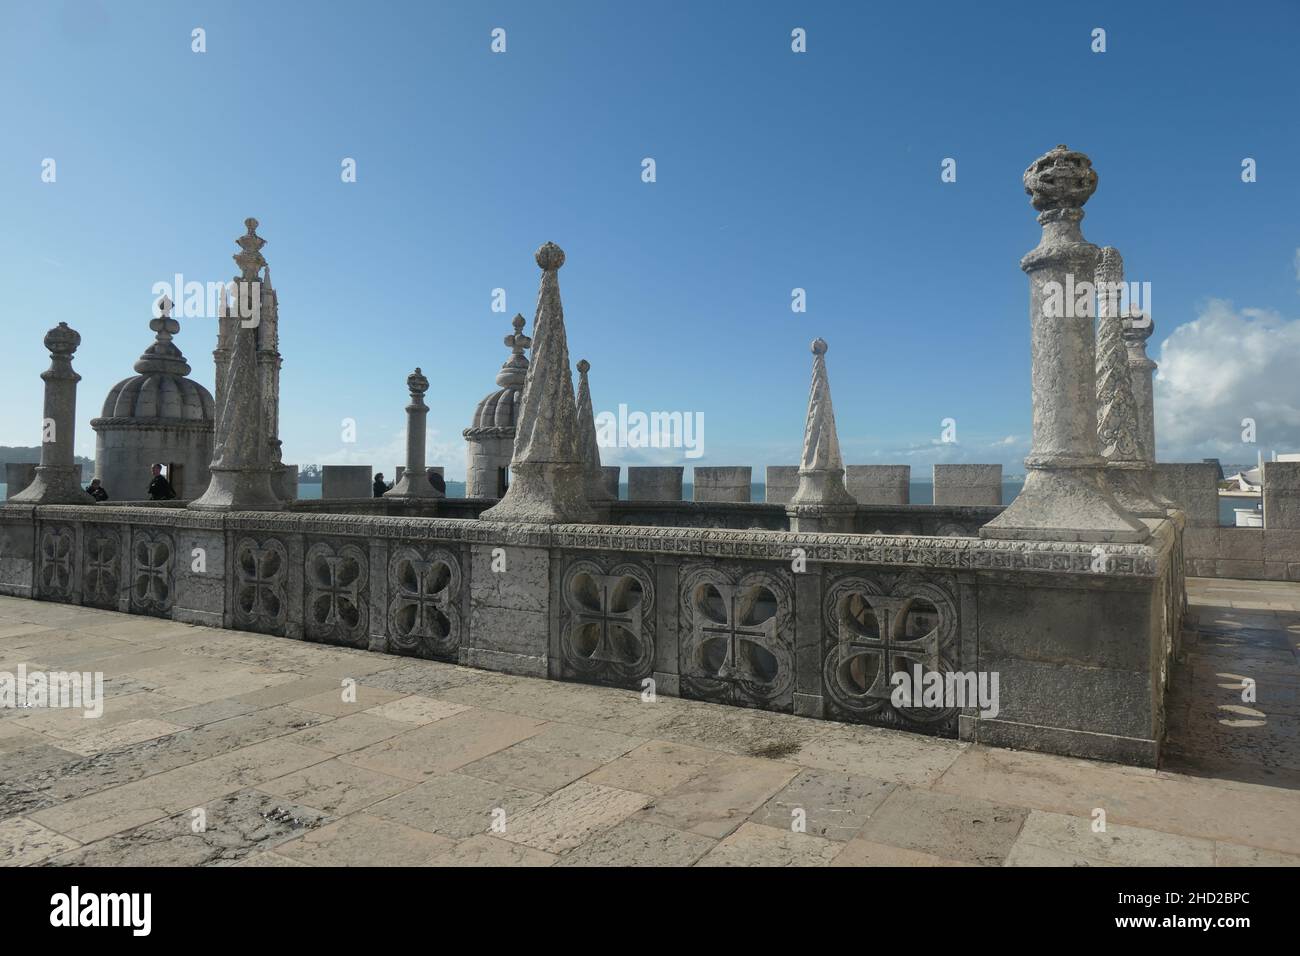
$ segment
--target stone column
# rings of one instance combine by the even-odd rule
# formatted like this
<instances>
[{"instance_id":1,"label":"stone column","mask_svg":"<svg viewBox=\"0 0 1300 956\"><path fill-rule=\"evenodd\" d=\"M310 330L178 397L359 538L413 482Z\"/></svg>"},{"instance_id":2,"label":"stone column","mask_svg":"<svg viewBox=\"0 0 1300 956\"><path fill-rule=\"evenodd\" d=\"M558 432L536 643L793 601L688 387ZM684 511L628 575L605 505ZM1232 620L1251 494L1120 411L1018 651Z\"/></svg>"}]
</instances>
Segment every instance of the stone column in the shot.
<instances>
[{"instance_id":1,"label":"stone column","mask_svg":"<svg viewBox=\"0 0 1300 956\"><path fill-rule=\"evenodd\" d=\"M1115 247L1106 247L1101 250L1097 271L1097 427L1101 452L1106 461L1105 473L1110 489L1124 509L1139 517L1165 518L1167 508L1154 497L1152 469L1140 452L1139 417L1132 390L1132 382L1123 332L1125 321L1120 309L1120 297L1124 284L1123 260Z\"/></svg>"},{"instance_id":2,"label":"stone column","mask_svg":"<svg viewBox=\"0 0 1300 956\"><path fill-rule=\"evenodd\" d=\"M1154 466L1156 460L1154 426L1153 376L1158 366L1147 354L1147 341L1154 332L1154 323L1151 317L1140 313L1131 314L1124 320L1122 333L1127 352L1127 359L1133 396L1137 413L1139 450L1143 459Z\"/></svg>"},{"instance_id":3,"label":"stone column","mask_svg":"<svg viewBox=\"0 0 1300 956\"><path fill-rule=\"evenodd\" d=\"M411 402L406 407L407 417L407 444L405 470L392 489L385 493L384 497L399 498L444 498L430 483L425 473L426 423L428 408L423 398L429 387L429 381L418 367L406 380Z\"/></svg>"},{"instance_id":4,"label":"stone column","mask_svg":"<svg viewBox=\"0 0 1300 956\"><path fill-rule=\"evenodd\" d=\"M610 494L602 468L594 418L594 411L590 391L588 375L590 364L586 359L581 359L577 364L579 383L577 398L579 437L585 471L585 488L588 501L594 503L606 503L617 496Z\"/></svg>"},{"instance_id":5,"label":"stone column","mask_svg":"<svg viewBox=\"0 0 1300 956\"><path fill-rule=\"evenodd\" d=\"M786 509L791 531L809 531L818 532L851 530L857 504L844 486L844 467L839 445L827 372L824 357L829 345L819 337L811 345L813 368L798 486Z\"/></svg>"},{"instance_id":6,"label":"stone column","mask_svg":"<svg viewBox=\"0 0 1300 956\"><path fill-rule=\"evenodd\" d=\"M1024 488L1010 506L980 530L981 537L996 538L1137 543L1150 538L1147 527L1122 507L1106 485L1096 429L1096 381L1094 329L1090 295L1081 309L1074 293L1083 282L1092 283L1098 250L1081 235L1082 207L1097 188L1097 176L1087 156L1060 145L1030 165L1023 177L1043 231L1039 245L1020 261L1030 280L1033 441Z\"/></svg>"},{"instance_id":7,"label":"stone column","mask_svg":"<svg viewBox=\"0 0 1300 956\"><path fill-rule=\"evenodd\" d=\"M45 381L42 432L41 460L31 484L9 500L16 503L35 504L55 504L60 503L93 504L94 500L80 487L79 472L74 460L74 441L76 402L76 386L82 377L72 369L71 359L81 341L80 334L62 322L45 334L44 345L50 351L51 365L40 377Z\"/></svg>"},{"instance_id":8,"label":"stone column","mask_svg":"<svg viewBox=\"0 0 1300 956\"><path fill-rule=\"evenodd\" d=\"M558 271L566 259L559 246L549 242L539 248L534 257L543 271L533 332L533 352L527 372L516 423L511 470L513 479L503 500L482 513L481 519L546 523L591 522L595 516L587 502L585 486L586 471L580 447L578 420L563 312L558 283Z\"/></svg>"}]
</instances>

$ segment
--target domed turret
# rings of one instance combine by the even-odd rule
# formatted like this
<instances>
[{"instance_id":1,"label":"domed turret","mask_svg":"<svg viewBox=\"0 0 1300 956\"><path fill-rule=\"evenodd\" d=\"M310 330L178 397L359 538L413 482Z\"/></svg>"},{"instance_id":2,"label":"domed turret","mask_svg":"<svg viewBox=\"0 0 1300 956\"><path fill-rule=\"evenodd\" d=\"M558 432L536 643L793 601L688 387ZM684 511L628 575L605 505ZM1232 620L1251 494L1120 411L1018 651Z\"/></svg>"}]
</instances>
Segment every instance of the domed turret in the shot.
<instances>
[{"instance_id":1,"label":"domed turret","mask_svg":"<svg viewBox=\"0 0 1300 956\"><path fill-rule=\"evenodd\" d=\"M206 388L187 377L192 369L172 340L181 325L170 316L171 302L165 298L160 303L161 314L148 324L156 337L134 365L136 375L118 382L107 394L100 417L90 422L97 435L96 473L112 500L143 499L150 479L150 465L160 463L169 466L169 478L179 497L195 497L206 488L212 455L214 408L213 396Z\"/></svg>"},{"instance_id":2,"label":"domed turret","mask_svg":"<svg viewBox=\"0 0 1300 956\"><path fill-rule=\"evenodd\" d=\"M472 425L462 432L467 441L467 497L501 498L505 490L505 475L512 458L516 419L529 364L523 351L532 345L531 337L521 334L526 320L517 313L512 322L514 333L504 337L504 343L512 349L511 354L497 374L496 381L500 388L482 399L476 409Z\"/></svg>"}]
</instances>

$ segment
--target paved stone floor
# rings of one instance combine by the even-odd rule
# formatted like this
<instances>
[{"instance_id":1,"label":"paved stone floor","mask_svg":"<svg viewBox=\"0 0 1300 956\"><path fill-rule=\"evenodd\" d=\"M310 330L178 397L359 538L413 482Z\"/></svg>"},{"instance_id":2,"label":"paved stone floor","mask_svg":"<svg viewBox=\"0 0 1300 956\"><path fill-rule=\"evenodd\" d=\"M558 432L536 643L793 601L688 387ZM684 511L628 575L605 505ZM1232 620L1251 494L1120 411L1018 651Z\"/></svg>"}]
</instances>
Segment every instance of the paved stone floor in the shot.
<instances>
[{"instance_id":1,"label":"paved stone floor","mask_svg":"<svg viewBox=\"0 0 1300 956\"><path fill-rule=\"evenodd\" d=\"M1170 773L975 746L950 741L659 697L650 704L632 692L545 681L56 604L0 598L0 672L18 668L104 672L107 704L98 720L65 710L0 710L0 865L436 865L1294 865L1300 862L1300 756L1296 745L1300 585L1198 580L1189 583L1199 623L1173 681ZM1257 702L1240 702L1244 677L1256 680ZM356 680L356 703L344 703L341 686ZM1106 832L1092 832L1097 809L1105 810ZM793 832L796 811L806 819L806 832Z\"/></svg>"}]
</instances>

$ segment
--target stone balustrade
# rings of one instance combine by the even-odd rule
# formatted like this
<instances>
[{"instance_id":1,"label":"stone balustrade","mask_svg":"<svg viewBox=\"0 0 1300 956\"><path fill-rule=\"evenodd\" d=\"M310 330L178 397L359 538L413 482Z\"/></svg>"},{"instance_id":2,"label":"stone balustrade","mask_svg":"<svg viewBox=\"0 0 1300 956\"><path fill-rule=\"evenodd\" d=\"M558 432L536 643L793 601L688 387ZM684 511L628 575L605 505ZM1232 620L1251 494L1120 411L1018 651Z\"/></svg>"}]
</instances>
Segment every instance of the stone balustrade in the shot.
<instances>
[{"instance_id":1,"label":"stone balustrade","mask_svg":"<svg viewBox=\"0 0 1300 956\"><path fill-rule=\"evenodd\" d=\"M1111 544L1099 569L1093 544L1074 542L1023 542L965 537L800 533L722 529L492 522L488 520L281 512L201 513L130 506L10 505L0 510L0 593L99 607L539 676L641 689L651 679L658 693L1142 764L1154 764L1162 730L1159 685L1173 627L1173 525L1162 523L1150 544ZM933 670L1000 673L998 713L981 716L978 706L907 708L891 702L888 670L913 657ZM1056 628L1050 662L1043 657L1039 621ZM779 506L718 504L713 507L779 510Z\"/></svg>"}]
</instances>

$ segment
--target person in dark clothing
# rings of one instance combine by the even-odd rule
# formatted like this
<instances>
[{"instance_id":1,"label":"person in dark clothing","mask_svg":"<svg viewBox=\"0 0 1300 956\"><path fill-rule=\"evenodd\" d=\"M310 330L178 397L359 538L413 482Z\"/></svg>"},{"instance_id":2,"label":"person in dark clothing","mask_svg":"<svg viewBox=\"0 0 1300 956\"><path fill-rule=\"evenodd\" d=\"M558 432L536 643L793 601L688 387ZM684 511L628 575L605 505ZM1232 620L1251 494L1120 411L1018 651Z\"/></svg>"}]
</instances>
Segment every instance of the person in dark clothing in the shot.
<instances>
[{"instance_id":1,"label":"person in dark clothing","mask_svg":"<svg viewBox=\"0 0 1300 956\"><path fill-rule=\"evenodd\" d=\"M176 497L175 493L167 478L161 474L161 465L155 464L151 467L152 477L147 493L150 500L170 500Z\"/></svg>"},{"instance_id":2,"label":"person in dark clothing","mask_svg":"<svg viewBox=\"0 0 1300 956\"><path fill-rule=\"evenodd\" d=\"M108 500L108 496L106 490L102 487L100 478L93 478L86 491L97 501L104 501Z\"/></svg>"},{"instance_id":3,"label":"person in dark clothing","mask_svg":"<svg viewBox=\"0 0 1300 956\"><path fill-rule=\"evenodd\" d=\"M429 481L434 489L445 496L446 492L446 484L442 475L434 469L428 469L426 474Z\"/></svg>"},{"instance_id":4,"label":"person in dark clothing","mask_svg":"<svg viewBox=\"0 0 1300 956\"><path fill-rule=\"evenodd\" d=\"M373 491L373 496L376 498L382 497L389 488L384 481L382 473L377 473L374 478Z\"/></svg>"}]
</instances>

